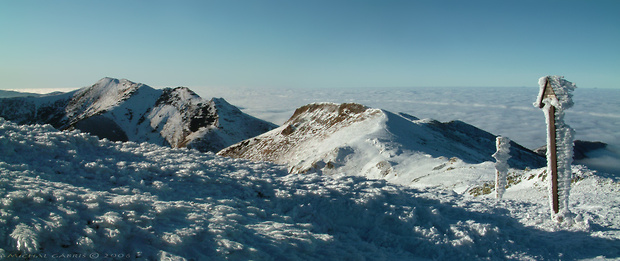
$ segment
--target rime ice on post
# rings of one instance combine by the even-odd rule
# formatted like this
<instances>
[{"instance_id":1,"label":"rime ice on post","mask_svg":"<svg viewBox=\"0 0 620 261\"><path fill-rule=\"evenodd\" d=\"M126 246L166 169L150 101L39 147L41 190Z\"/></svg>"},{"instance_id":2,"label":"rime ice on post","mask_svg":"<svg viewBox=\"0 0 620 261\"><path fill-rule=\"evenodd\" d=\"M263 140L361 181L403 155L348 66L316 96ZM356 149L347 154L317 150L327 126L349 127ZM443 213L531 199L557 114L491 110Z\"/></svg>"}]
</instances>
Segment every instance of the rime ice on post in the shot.
<instances>
[{"instance_id":1,"label":"rime ice on post","mask_svg":"<svg viewBox=\"0 0 620 261\"><path fill-rule=\"evenodd\" d=\"M507 180L508 166L507 162L510 157L509 153L510 149L510 138L498 136L496 139L496 145L497 151L492 155L496 160L495 166L496 170L496 175L495 190L497 199L501 199L504 193L507 184Z\"/></svg>"},{"instance_id":2,"label":"rime ice on post","mask_svg":"<svg viewBox=\"0 0 620 261\"><path fill-rule=\"evenodd\" d=\"M534 104L535 107L542 108L545 114L547 125L547 172L551 175L549 189L550 201L553 214L560 218L569 212L568 207L568 200L572 175L571 167L573 156L573 138L574 130L569 127L564 121L564 110L573 106L572 96L572 92L576 87L574 84L566 80L561 76L546 76L539 79L540 90L537 100Z\"/></svg>"}]
</instances>

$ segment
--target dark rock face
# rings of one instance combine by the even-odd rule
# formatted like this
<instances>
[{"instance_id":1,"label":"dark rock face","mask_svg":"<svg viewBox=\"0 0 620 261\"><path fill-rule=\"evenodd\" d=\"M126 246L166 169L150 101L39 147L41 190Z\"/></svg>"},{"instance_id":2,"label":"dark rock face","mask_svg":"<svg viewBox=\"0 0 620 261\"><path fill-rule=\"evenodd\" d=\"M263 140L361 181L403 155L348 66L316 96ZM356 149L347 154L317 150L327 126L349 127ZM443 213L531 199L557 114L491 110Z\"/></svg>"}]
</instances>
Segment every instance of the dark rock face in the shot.
<instances>
[{"instance_id":1,"label":"dark rock face","mask_svg":"<svg viewBox=\"0 0 620 261\"><path fill-rule=\"evenodd\" d=\"M204 106L203 104L199 104L199 107L195 108L193 111L189 111L188 115L193 115L190 119L189 127L190 131L194 132L199 130L201 128L211 126L217 123L219 117L218 117L216 108L213 106Z\"/></svg>"},{"instance_id":2,"label":"dark rock face","mask_svg":"<svg viewBox=\"0 0 620 261\"><path fill-rule=\"evenodd\" d=\"M37 117L34 103L28 99L21 97L15 98L8 98L0 99L0 116L8 120L14 121L19 124L29 124L35 122Z\"/></svg>"},{"instance_id":3,"label":"dark rock face","mask_svg":"<svg viewBox=\"0 0 620 261\"><path fill-rule=\"evenodd\" d=\"M100 115L96 115L77 122L74 126L75 129L78 129L83 132L87 132L100 138L105 138L112 141L120 141L124 142L129 140L126 134L118 124L110 119Z\"/></svg>"},{"instance_id":4,"label":"dark rock face","mask_svg":"<svg viewBox=\"0 0 620 261\"><path fill-rule=\"evenodd\" d=\"M591 142L593 141L587 141L575 140L573 150L573 159L576 160L587 159L587 153L595 150L607 148L607 144L602 142L597 141ZM546 158L547 146L545 145L534 150L538 154Z\"/></svg>"},{"instance_id":5,"label":"dark rock face","mask_svg":"<svg viewBox=\"0 0 620 261\"><path fill-rule=\"evenodd\" d=\"M67 122L65 110L68 104L70 98L64 97L67 95L59 95L56 97L52 96L46 97L27 97L5 98L0 98L0 116L8 120L21 124L49 124L57 128L62 129L68 127L65 126Z\"/></svg>"},{"instance_id":6,"label":"dark rock face","mask_svg":"<svg viewBox=\"0 0 620 261\"><path fill-rule=\"evenodd\" d=\"M595 150L602 149L607 147L607 144L602 142L594 141L596 142L587 141L575 140L574 143L574 153L573 158L576 160L584 159L587 158L587 153Z\"/></svg>"}]
</instances>

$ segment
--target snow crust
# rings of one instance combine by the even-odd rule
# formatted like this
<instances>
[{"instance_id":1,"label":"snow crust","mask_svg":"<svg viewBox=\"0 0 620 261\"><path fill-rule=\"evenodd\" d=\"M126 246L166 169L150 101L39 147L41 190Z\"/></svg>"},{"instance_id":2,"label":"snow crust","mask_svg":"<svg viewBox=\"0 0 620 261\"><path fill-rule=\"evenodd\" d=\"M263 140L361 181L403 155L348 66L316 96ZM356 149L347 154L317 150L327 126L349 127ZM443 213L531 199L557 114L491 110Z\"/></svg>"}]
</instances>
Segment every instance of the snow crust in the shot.
<instances>
[{"instance_id":1,"label":"snow crust","mask_svg":"<svg viewBox=\"0 0 620 261\"><path fill-rule=\"evenodd\" d=\"M579 218L571 226L563 227L548 220L544 200L535 185L543 180L533 178L516 191L509 187L501 204L488 197L471 198L441 189L415 189L349 175L288 174L284 167L268 163L229 159L193 150L168 148L146 143L112 142L74 131L61 133L48 125L17 125L0 119L0 258L10 259L71 257L88 260L91 255L114 257L109 259L189 260L380 260L528 259L545 260L568 259L619 258L618 181L595 176L590 172L582 172L582 180L576 183L575 196L580 205L574 209ZM540 200L523 200L524 195L540 195Z\"/></svg>"}]
</instances>

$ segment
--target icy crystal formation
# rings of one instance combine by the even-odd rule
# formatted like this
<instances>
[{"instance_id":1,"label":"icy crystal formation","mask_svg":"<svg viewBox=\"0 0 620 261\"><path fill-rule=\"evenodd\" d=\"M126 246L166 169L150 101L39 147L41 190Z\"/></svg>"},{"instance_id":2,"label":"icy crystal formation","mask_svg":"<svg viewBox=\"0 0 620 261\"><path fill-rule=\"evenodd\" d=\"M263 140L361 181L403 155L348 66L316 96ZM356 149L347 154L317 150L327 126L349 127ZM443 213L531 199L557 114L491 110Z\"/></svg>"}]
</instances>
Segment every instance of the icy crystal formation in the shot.
<instances>
[{"instance_id":1,"label":"icy crystal formation","mask_svg":"<svg viewBox=\"0 0 620 261\"><path fill-rule=\"evenodd\" d=\"M509 155L510 149L510 138L498 136L496 141L497 151L492 155L496 161L495 165L496 171L496 181L495 185L496 191L496 198L501 199L506 189L507 181L508 165L507 161L511 156Z\"/></svg>"}]
</instances>

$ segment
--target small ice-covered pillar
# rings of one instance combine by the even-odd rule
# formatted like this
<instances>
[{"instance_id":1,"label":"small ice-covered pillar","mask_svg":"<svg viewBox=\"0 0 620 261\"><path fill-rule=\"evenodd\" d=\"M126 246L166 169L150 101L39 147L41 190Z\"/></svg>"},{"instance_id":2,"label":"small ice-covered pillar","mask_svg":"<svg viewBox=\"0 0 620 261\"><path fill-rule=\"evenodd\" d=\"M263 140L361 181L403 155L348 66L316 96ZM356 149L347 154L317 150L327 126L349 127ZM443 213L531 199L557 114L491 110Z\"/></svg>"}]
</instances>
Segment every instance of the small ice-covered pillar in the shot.
<instances>
[{"instance_id":1,"label":"small ice-covered pillar","mask_svg":"<svg viewBox=\"0 0 620 261\"><path fill-rule=\"evenodd\" d=\"M573 158L573 142L574 130L564 122L564 110L573 106L572 93L576 87L574 84L564 79L563 76L546 76L539 79L540 92L534 106L543 109L546 118L547 128L547 173L550 174L549 195L551 207L553 211L553 215L565 216L569 212L568 207L568 200L572 175L571 166Z\"/></svg>"},{"instance_id":2,"label":"small ice-covered pillar","mask_svg":"<svg viewBox=\"0 0 620 261\"><path fill-rule=\"evenodd\" d=\"M496 171L495 194L497 199L501 199L505 191L507 183L508 165L507 161L511 156L509 155L510 147L510 138L498 136L496 139L496 152L492 155L496 161L495 165Z\"/></svg>"}]
</instances>

